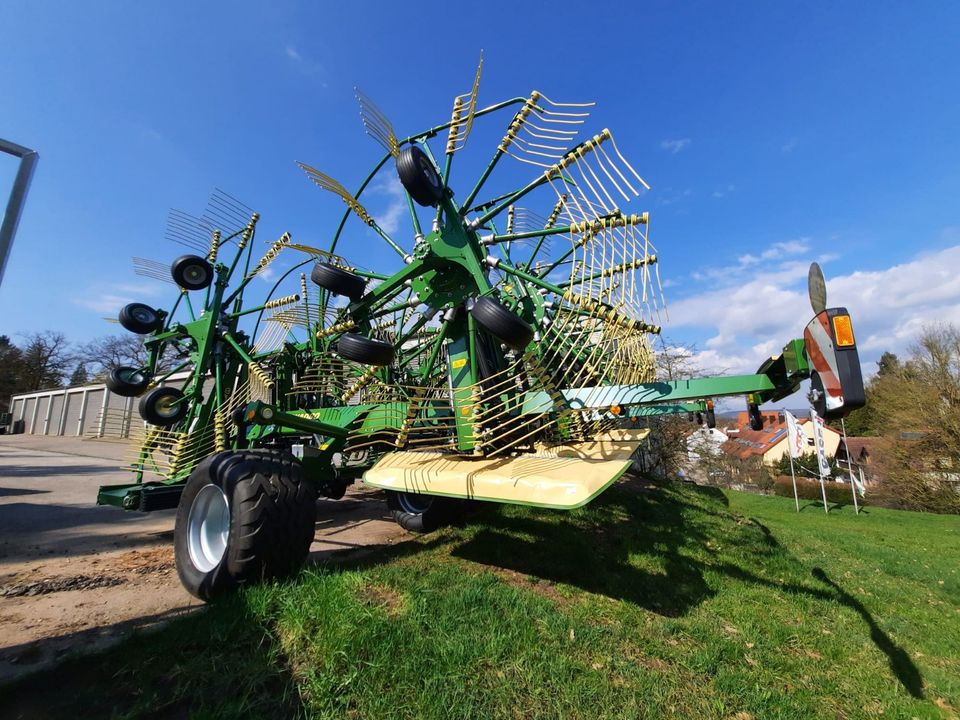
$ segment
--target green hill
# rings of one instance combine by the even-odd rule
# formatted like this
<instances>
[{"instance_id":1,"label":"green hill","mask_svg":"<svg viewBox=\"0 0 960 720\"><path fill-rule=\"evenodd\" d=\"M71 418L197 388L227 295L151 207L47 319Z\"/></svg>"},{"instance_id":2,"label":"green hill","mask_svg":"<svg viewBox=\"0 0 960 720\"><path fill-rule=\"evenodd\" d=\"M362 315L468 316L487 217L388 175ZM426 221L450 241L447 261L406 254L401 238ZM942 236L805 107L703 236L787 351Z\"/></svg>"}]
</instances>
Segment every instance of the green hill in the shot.
<instances>
[{"instance_id":1,"label":"green hill","mask_svg":"<svg viewBox=\"0 0 960 720\"><path fill-rule=\"evenodd\" d=\"M313 569L293 584L254 589L94 658L74 661L0 692L0 704L23 714L238 717L475 718L950 718L960 706L960 519L870 508L858 518L848 507L827 515L812 504L797 516L791 500L686 486L655 487L634 480L614 488L588 507L568 513L513 507L486 507L463 525L398 546L359 565Z\"/></svg>"}]
</instances>

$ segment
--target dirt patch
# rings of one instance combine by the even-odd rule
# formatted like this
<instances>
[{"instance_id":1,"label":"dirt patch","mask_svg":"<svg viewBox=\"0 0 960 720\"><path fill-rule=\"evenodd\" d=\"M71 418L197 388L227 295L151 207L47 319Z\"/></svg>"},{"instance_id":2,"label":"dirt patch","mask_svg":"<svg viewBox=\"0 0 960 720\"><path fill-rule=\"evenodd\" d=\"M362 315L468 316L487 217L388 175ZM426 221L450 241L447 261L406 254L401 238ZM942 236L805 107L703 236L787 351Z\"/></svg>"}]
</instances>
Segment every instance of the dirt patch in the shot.
<instances>
[{"instance_id":1,"label":"dirt patch","mask_svg":"<svg viewBox=\"0 0 960 720\"><path fill-rule=\"evenodd\" d=\"M480 565L485 570L493 574L510 585L531 591L549 600L559 607L563 607L573 603L574 599L561 593L554 582L508 569L487 565Z\"/></svg>"},{"instance_id":2,"label":"dirt patch","mask_svg":"<svg viewBox=\"0 0 960 720\"><path fill-rule=\"evenodd\" d=\"M386 585L378 584L371 584L363 587L359 594L363 603L369 607L375 607L380 609L390 616L395 616L400 614L403 610L405 606L405 600L404 596Z\"/></svg>"},{"instance_id":3,"label":"dirt patch","mask_svg":"<svg viewBox=\"0 0 960 720\"><path fill-rule=\"evenodd\" d=\"M0 579L0 684L54 663L70 653L95 651L114 643L131 632L146 629L201 608L202 604L182 588L176 573L171 533L167 531L135 549L47 554L49 549L39 549L19 561L3 563ZM318 505L317 533L309 562L321 563L396 543L410 537L390 519L381 494L359 487L342 501L321 501ZM404 599L385 587L373 589L367 600L392 614L400 611Z\"/></svg>"},{"instance_id":4,"label":"dirt patch","mask_svg":"<svg viewBox=\"0 0 960 720\"><path fill-rule=\"evenodd\" d=\"M34 596L71 590L88 590L115 586L125 582L122 578L102 575L98 576L77 575L72 577L55 577L33 582L23 582L0 586L0 597L11 597Z\"/></svg>"}]
</instances>

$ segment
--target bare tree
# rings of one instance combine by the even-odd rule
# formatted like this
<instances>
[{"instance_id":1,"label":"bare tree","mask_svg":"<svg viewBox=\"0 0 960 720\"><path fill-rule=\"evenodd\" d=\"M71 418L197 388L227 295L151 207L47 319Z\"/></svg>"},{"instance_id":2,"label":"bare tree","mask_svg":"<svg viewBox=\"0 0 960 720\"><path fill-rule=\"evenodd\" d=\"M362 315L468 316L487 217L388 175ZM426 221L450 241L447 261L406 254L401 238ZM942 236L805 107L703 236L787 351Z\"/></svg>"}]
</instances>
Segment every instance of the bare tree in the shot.
<instances>
[{"instance_id":1,"label":"bare tree","mask_svg":"<svg viewBox=\"0 0 960 720\"><path fill-rule=\"evenodd\" d=\"M63 333L52 331L42 331L44 332L25 334L25 343L20 349L19 386L18 390L22 392L62 386L63 382L68 370L74 363L74 356L69 343Z\"/></svg>"},{"instance_id":2,"label":"bare tree","mask_svg":"<svg viewBox=\"0 0 960 720\"><path fill-rule=\"evenodd\" d=\"M150 359L150 351L145 347L143 337L131 334L100 337L88 342L79 348L78 358L84 365L92 379L102 379L112 368L126 366L138 368L147 366ZM165 352L159 363L159 369L163 370L171 368L172 352Z\"/></svg>"}]
</instances>

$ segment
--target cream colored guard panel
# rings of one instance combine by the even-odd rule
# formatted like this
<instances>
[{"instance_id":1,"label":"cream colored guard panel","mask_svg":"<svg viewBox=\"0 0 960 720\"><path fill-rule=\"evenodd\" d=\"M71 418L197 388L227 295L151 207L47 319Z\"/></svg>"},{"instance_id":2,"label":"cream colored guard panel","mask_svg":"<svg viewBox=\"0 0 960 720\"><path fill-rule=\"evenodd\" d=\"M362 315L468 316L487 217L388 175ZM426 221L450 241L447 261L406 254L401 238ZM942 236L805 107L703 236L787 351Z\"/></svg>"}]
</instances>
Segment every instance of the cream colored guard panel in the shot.
<instances>
[{"instance_id":1,"label":"cream colored guard panel","mask_svg":"<svg viewBox=\"0 0 960 720\"><path fill-rule=\"evenodd\" d=\"M648 434L649 430L617 429L602 434L592 441L539 448L539 452L506 458L463 458L429 452L406 451L389 453L364 475L364 483L377 487L392 490L487 500L564 509L571 509L584 505L622 475L630 465L630 457Z\"/></svg>"}]
</instances>

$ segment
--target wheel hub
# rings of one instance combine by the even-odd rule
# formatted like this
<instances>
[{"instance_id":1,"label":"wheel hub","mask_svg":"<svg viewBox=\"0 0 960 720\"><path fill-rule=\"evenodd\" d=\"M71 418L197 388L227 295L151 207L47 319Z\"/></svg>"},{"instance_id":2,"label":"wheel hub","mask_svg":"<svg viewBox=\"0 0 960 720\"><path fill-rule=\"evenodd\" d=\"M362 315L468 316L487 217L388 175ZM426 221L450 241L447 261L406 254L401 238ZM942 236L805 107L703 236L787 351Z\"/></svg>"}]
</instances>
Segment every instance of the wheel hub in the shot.
<instances>
[{"instance_id":1,"label":"wheel hub","mask_svg":"<svg viewBox=\"0 0 960 720\"><path fill-rule=\"evenodd\" d=\"M403 511L413 514L422 514L428 510L433 501L433 497L426 495L421 495L402 492L398 494L397 500L399 505Z\"/></svg>"},{"instance_id":2,"label":"wheel hub","mask_svg":"<svg viewBox=\"0 0 960 720\"><path fill-rule=\"evenodd\" d=\"M191 560L197 569L203 572L210 572L220 563L226 551L230 522L229 504L223 491L215 485L210 484L203 487L194 498L188 517L187 526L188 549Z\"/></svg>"},{"instance_id":3,"label":"wheel hub","mask_svg":"<svg viewBox=\"0 0 960 720\"><path fill-rule=\"evenodd\" d=\"M193 265L186 268L184 272L185 278L192 283L200 284L206 281L207 275L206 269L198 265Z\"/></svg>"}]
</instances>

